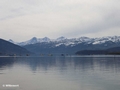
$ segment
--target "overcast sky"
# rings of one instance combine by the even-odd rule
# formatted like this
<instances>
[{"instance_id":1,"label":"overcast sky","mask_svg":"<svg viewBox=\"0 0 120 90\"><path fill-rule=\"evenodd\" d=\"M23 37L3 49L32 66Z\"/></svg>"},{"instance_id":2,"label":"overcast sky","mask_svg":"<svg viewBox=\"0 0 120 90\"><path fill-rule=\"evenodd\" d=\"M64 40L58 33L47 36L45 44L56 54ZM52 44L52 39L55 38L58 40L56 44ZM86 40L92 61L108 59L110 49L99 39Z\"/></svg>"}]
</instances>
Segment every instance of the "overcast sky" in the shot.
<instances>
[{"instance_id":1,"label":"overcast sky","mask_svg":"<svg viewBox=\"0 0 120 90\"><path fill-rule=\"evenodd\" d=\"M55 38L62 36L69 38L76 37L84 36L91 37L98 37L107 36L120 35L120 0L0 0L0 38L7 39L5 40L12 39L15 41L24 41L29 39L35 36L36 37L40 38L44 37Z\"/></svg>"}]
</instances>

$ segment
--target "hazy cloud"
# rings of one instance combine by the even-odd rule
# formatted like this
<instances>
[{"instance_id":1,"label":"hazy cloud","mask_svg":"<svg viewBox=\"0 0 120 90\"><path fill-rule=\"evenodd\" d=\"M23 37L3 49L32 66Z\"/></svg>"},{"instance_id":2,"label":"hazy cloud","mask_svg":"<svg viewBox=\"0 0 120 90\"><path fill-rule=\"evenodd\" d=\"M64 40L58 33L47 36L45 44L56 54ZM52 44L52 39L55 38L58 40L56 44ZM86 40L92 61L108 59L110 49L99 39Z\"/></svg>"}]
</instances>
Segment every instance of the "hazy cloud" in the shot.
<instances>
[{"instance_id":1,"label":"hazy cloud","mask_svg":"<svg viewBox=\"0 0 120 90\"><path fill-rule=\"evenodd\" d=\"M0 34L1 38L8 39L12 39L17 41L21 41L26 40L34 36L38 37L42 37L47 36L51 38L55 38L60 36L71 37L88 36L92 37L96 37L114 35L119 35L120 33L120 11L120 1L118 0L68 0L18 0L20 1L12 0L6 0L2 1L2 0L0 2Z\"/></svg>"}]
</instances>

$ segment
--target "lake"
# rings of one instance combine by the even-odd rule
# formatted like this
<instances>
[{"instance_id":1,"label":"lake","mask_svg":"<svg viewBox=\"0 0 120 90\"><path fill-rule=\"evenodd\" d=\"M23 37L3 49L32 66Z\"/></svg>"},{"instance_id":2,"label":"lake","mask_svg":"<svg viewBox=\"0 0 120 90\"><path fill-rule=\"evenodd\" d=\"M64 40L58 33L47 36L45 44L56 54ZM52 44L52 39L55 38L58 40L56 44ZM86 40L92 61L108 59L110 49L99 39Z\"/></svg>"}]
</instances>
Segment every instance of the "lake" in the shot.
<instances>
[{"instance_id":1,"label":"lake","mask_svg":"<svg viewBox=\"0 0 120 90\"><path fill-rule=\"evenodd\" d=\"M0 90L120 90L120 56L90 56L92 57L87 56L75 57L77 56L69 57L71 56L65 57L53 57L55 56L47 57L31 57L27 56L29 57L0 57Z\"/></svg>"}]
</instances>

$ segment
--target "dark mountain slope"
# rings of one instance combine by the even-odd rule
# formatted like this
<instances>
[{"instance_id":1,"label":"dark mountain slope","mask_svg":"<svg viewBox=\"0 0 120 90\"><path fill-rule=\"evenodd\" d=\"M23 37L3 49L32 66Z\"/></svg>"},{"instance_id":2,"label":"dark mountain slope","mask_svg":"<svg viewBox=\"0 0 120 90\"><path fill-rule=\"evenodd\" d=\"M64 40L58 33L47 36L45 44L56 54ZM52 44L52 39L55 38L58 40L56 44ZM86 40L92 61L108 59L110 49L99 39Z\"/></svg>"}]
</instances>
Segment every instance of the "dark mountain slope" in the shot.
<instances>
[{"instance_id":1,"label":"dark mountain slope","mask_svg":"<svg viewBox=\"0 0 120 90\"><path fill-rule=\"evenodd\" d=\"M114 54L120 55L120 47L114 47L112 48L111 48L103 50L82 50L75 53L75 54L80 55L92 55L101 54L99 55L103 54L106 55L107 53L107 55L111 54L109 55Z\"/></svg>"},{"instance_id":2,"label":"dark mountain slope","mask_svg":"<svg viewBox=\"0 0 120 90\"><path fill-rule=\"evenodd\" d=\"M115 47L107 49L107 51L112 52L120 52L120 47Z\"/></svg>"},{"instance_id":3,"label":"dark mountain slope","mask_svg":"<svg viewBox=\"0 0 120 90\"><path fill-rule=\"evenodd\" d=\"M2 39L0 39L0 55L5 55L10 54L8 55L17 54L24 54L31 53L29 51L24 48L17 45L11 43Z\"/></svg>"}]
</instances>

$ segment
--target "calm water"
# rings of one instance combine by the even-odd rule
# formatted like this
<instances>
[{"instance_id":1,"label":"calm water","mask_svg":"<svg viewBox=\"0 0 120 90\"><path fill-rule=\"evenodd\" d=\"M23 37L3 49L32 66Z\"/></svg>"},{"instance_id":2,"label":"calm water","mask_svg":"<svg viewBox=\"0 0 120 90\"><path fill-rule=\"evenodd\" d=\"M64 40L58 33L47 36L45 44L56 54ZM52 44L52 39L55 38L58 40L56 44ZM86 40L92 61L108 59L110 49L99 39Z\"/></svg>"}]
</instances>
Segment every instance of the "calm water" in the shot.
<instances>
[{"instance_id":1,"label":"calm water","mask_svg":"<svg viewBox=\"0 0 120 90\"><path fill-rule=\"evenodd\" d=\"M1 57L0 60L0 90L120 90L120 57L74 57ZM16 87L8 87L5 85L20 85Z\"/></svg>"}]
</instances>

